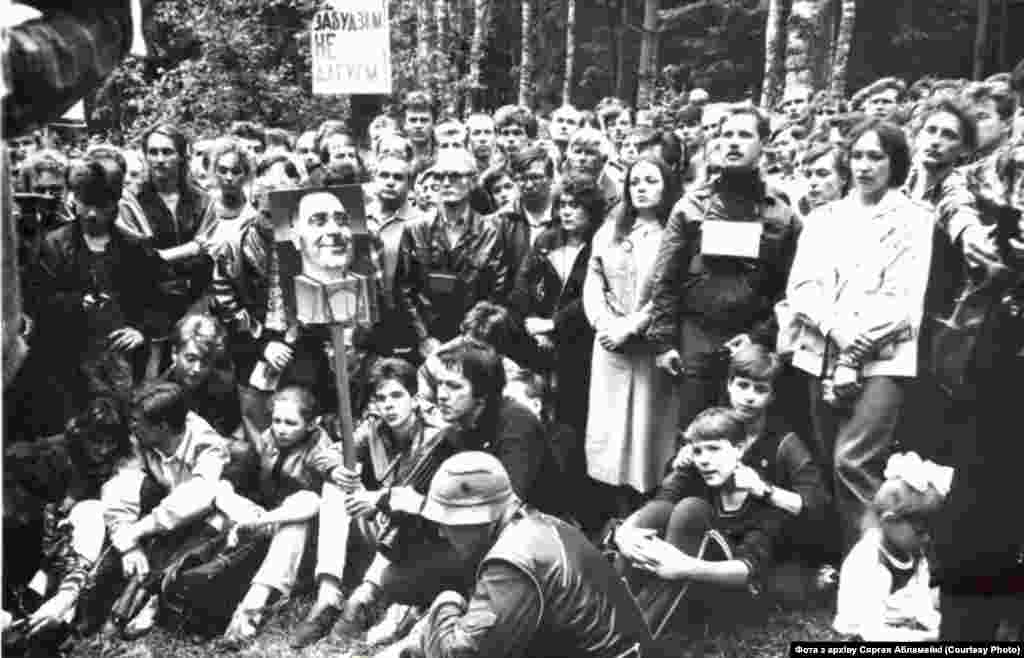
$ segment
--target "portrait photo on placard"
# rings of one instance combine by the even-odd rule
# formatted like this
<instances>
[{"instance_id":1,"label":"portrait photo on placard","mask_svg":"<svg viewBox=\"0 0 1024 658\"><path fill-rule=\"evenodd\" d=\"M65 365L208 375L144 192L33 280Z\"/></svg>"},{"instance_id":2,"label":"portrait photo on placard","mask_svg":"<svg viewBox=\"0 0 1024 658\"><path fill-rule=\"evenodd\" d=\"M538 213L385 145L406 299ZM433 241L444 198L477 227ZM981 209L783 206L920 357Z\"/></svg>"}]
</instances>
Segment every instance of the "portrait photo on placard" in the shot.
<instances>
[{"instance_id":1,"label":"portrait photo on placard","mask_svg":"<svg viewBox=\"0 0 1024 658\"><path fill-rule=\"evenodd\" d=\"M375 265L372 255L372 239L367 229L362 186L357 185L321 188L289 188L268 192L267 203L274 227L274 257L283 306L287 318L303 324L371 324L376 316Z\"/></svg>"}]
</instances>

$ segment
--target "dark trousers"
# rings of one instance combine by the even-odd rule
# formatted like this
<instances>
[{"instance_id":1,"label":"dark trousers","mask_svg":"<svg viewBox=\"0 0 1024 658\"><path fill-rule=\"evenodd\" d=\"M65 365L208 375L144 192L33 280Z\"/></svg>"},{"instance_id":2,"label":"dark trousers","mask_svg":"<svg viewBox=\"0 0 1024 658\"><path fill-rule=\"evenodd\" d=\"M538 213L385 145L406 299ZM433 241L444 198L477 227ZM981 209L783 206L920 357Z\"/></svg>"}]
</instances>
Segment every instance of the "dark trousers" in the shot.
<instances>
[{"instance_id":1,"label":"dark trousers","mask_svg":"<svg viewBox=\"0 0 1024 658\"><path fill-rule=\"evenodd\" d=\"M859 539L861 521L872 499L884 480L883 474L886 462L892 451L895 431L903 407L905 380L896 377L877 376L865 378L861 393L850 406L833 406L823 400L820 379L811 379L811 408L817 454L831 456L831 464L825 464L826 472L831 471L834 487L834 497L839 514L844 547L848 550Z\"/></svg>"},{"instance_id":2,"label":"dark trousers","mask_svg":"<svg viewBox=\"0 0 1024 658\"><path fill-rule=\"evenodd\" d=\"M726 610L730 619L735 620L735 611L750 608L751 599L746 590L729 589L706 583L664 580L647 572L623 564L624 573L651 631L656 637L663 636L676 622L699 623L710 619ZM723 560L732 557L713 544L709 544L701 551L706 534L713 529L716 514L712 504L701 498L689 497L680 501L669 512L663 535L665 540L689 555L705 560Z\"/></svg>"}]
</instances>

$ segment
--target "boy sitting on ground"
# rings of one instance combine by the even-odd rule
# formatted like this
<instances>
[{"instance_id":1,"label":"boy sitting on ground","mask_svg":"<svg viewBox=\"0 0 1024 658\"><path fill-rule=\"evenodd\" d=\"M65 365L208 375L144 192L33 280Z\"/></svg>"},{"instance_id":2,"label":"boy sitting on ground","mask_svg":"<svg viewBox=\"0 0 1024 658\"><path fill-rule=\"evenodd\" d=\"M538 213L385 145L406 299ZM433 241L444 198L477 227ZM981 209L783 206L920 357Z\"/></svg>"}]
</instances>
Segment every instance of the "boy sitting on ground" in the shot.
<instances>
[{"instance_id":1,"label":"boy sitting on ground","mask_svg":"<svg viewBox=\"0 0 1024 658\"><path fill-rule=\"evenodd\" d=\"M255 439L254 447L259 459L259 504L236 493L224 482L215 500L216 508L234 523L228 542L229 546L237 544L239 535L267 534L272 536L266 555L247 592L235 611L225 635L226 645L240 645L254 638L272 605L276 607L287 598L297 579L312 524L320 509L320 491L329 480L340 477L342 454L319 425L315 414L316 402L312 393L302 387L288 387L276 393L272 402L271 427Z\"/></svg>"},{"instance_id":2,"label":"boy sitting on ground","mask_svg":"<svg viewBox=\"0 0 1024 658\"><path fill-rule=\"evenodd\" d=\"M318 593L317 599L308 616L298 627L292 639L292 648L302 648L316 642L330 632L341 613L343 575L350 555L360 550L369 556L374 553L381 528L378 504L389 488L404 483L424 453L431 449L442 426L441 422L421 413L417 401L417 373L414 367L402 359L390 358L379 361L370 372L371 416L356 429L354 437L358 467L356 471L340 467L334 480L325 484L322 493L321 518L330 520L319 525L317 566Z\"/></svg>"},{"instance_id":3,"label":"boy sitting on ground","mask_svg":"<svg viewBox=\"0 0 1024 658\"><path fill-rule=\"evenodd\" d=\"M741 457L749 435L745 419L734 410L717 407L703 411L683 433L698 477L692 477L691 467L675 468L667 477L653 499L633 514L615 531L614 540L629 565L627 571L646 619L656 637L681 605L684 594L687 601L684 607L691 622L697 611L694 604L698 602L718 608L712 601L723 599L727 591L758 590L762 574L773 564L773 552L788 514L742 485ZM716 541L724 559L710 561L703 552L709 537ZM692 582L702 585L700 594L687 592ZM727 606L745 602L730 595Z\"/></svg>"},{"instance_id":4,"label":"boy sitting on ground","mask_svg":"<svg viewBox=\"0 0 1024 658\"><path fill-rule=\"evenodd\" d=\"M741 462L735 474L736 486L787 514L785 533L776 551L778 562L792 563L774 572L766 584L769 589L779 588L778 594L792 593L797 596L812 573L802 573L794 559L818 565L827 555L827 529L825 525L831 501L821 469L807 446L770 407L775 398L776 382L782 370L782 362L776 354L755 342L738 343L730 358L727 383L729 405L746 425L746 440L742 449ZM689 477L698 478L699 474L692 466L691 447L683 446L673 465L677 469L688 466Z\"/></svg>"}]
</instances>

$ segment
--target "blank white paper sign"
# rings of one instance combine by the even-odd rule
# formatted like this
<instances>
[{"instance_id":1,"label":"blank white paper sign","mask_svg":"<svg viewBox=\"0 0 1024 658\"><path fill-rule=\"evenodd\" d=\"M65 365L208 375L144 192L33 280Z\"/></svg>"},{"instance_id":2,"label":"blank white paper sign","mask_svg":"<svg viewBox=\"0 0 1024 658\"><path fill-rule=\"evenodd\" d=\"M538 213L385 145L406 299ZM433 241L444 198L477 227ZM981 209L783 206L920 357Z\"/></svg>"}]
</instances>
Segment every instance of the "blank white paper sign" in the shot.
<instances>
[{"instance_id":1,"label":"blank white paper sign","mask_svg":"<svg viewBox=\"0 0 1024 658\"><path fill-rule=\"evenodd\" d=\"M761 238L763 229L761 222L739 222L716 220L707 220L702 223L701 252L706 255L730 256L748 258L759 258Z\"/></svg>"}]
</instances>

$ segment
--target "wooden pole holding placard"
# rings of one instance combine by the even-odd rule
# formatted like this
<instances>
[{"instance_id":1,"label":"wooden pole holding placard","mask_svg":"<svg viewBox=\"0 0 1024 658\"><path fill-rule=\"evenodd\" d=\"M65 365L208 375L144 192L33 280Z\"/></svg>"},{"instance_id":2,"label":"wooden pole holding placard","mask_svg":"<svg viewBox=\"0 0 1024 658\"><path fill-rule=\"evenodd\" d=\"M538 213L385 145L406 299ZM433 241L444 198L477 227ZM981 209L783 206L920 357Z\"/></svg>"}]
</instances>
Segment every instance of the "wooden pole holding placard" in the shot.
<instances>
[{"instance_id":1,"label":"wooden pole holding placard","mask_svg":"<svg viewBox=\"0 0 1024 658\"><path fill-rule=\"evenodd\" d=\"M353 438L354 430L354 423L351 405L350 390L347 366L347 353L345 341L345 329L341 323L333 323L329 325L334 353L334 370L338 401L338 413L341 436L343 459L346 468L355 469L355 455Z\"/></svg>"}]
</instances>

